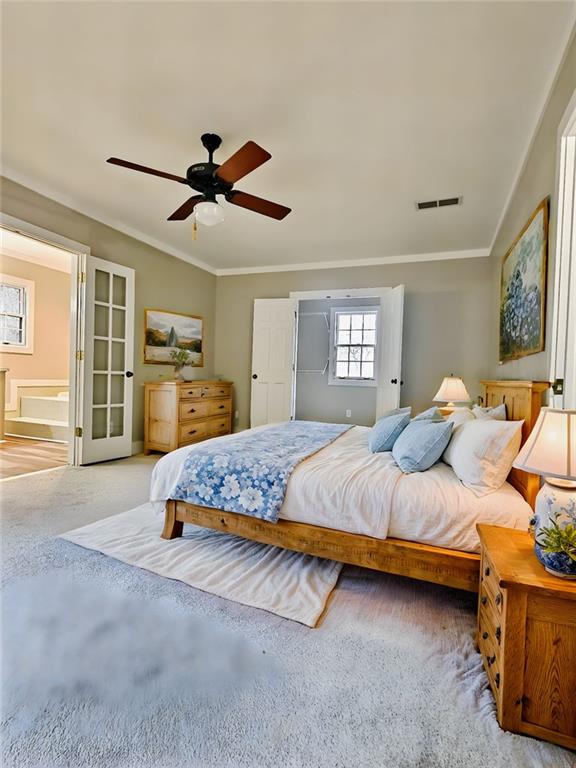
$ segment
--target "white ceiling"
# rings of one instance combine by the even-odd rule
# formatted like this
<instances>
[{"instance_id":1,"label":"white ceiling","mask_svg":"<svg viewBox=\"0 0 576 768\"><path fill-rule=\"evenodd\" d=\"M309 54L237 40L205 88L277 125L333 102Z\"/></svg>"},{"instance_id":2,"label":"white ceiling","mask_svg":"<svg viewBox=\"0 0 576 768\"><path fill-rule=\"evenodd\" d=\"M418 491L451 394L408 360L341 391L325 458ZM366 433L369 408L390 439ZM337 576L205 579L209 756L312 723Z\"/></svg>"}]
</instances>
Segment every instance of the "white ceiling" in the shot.
<instances>
[{"instance_id":1,"label":"white ceiling","mask_svg":"<svg viewBox=\"0 0 576 768\"><path fill-rule=\"evenodd\" d=\"M4 174L108 223L215 270L307 263L383 259L416 254L484 255L493 238L569 36L574 18L574 2L164 3L3 3L2 56L2 141ZM198 241L192 241L190 222L167 222L166 217L188 197L182 185L108 165L104 161L110 154L177 174L206 157L198 137L204 131L220 132L225 143L214 159L221 162L250 138L272 152L273 159L237 184L240 189L293 207L293 212L281 223L226 204L227 218L221 226L200 229ZM464 206L416 213L414 201L463 194Z\"/></svg>"},{"instance_id":2,"label":"white ceiling","mask_svg":"<svg viewBox=\"0 0 576 768\"><path fill-rule=\"evenodd\" d=\"M1 256L5 255L10 257L37 264L44 267L64 272L71 273L72 259L70 252L35 239L24 236L16 232L0 227L0 266L2 262Z\"/></svg>"}]
</instances>

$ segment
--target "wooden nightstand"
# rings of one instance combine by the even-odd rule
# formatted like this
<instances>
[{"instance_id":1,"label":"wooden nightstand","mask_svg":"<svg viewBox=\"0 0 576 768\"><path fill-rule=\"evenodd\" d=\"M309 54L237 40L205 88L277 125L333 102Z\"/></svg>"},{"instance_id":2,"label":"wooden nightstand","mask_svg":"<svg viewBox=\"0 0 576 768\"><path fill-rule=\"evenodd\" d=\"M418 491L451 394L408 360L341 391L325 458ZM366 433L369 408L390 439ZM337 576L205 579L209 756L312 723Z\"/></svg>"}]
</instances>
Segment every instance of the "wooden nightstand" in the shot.
<instances>
[{"instance_id":1,"label":"wooden nightstand","mask_svg":"<svg viewBox=\"0 0 576 768\"><path fill-rule=\"evenodd\" d=\"M533 539L527 532L486 525L477 525L481 546L481 568L478 611L477 643L496 703L498 720L502 728L547 740L572 749L576 748L576 582L566 581L548 574L537 560L533 550Z\"/></svg>"}]
</instances>

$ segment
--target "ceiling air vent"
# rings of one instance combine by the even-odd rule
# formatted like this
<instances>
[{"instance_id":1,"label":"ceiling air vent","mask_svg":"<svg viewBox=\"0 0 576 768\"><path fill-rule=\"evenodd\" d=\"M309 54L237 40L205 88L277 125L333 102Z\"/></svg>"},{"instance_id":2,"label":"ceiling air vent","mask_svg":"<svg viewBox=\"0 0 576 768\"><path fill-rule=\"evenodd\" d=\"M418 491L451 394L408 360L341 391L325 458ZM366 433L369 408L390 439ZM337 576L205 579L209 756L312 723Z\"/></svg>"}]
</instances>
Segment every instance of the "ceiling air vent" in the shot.
<instances>
[{"instance_id":1,"label":"ceiling air vent","mask_svg":"<svg viewBox=\"0 0 576 768\"><path fill-rule=\"evenodd\" d=\"M456 196L458 197L453 197L436 200L416 202L416 210L423 210L444 207L457 205L461 205L463 200L462 196Z\"/></svg>"}]
</instances>

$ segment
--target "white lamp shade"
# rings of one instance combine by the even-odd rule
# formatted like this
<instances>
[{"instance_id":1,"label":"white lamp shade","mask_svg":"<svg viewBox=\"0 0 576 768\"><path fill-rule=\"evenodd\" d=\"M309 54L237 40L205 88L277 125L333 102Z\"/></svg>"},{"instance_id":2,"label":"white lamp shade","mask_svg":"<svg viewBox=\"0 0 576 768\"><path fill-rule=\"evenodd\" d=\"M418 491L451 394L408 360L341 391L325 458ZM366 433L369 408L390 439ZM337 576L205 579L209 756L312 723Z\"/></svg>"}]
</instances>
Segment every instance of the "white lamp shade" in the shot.
<instances>
[{"instance_id":1,"label":"white lamp shade","mask_svg":"<svg viewBox=\"0 0 576 768\"><path fill-rule=\"evenodd\" d=\"M534 428L513 464L518 469L541 475L569 480L576 480L576 411L547 408L542 408Z\"/></svg>"},{"instance_id":2,"label":"white lamp shade","mask_svg":"<svg viewBox=\"0 0 576 768\"><path fill-rule=\"evenodd\" d=\"M449 377L445 377L437 393L433 399L436 402L470 402L470 397L461 378L451 376Z\"/></svg>"},{"instance_id":3,"label":"white lamp shade","mask_svg":"<svg viewBox=\"0 0 576 768\"><path fill-rule=\"evenodd\" d=\"M196 220L200 223L206 226L211 226L223 222L225 217L224 210L217 202L204 201L197 204L194 209L194 215Z\"/></svg>"}]
</instances>

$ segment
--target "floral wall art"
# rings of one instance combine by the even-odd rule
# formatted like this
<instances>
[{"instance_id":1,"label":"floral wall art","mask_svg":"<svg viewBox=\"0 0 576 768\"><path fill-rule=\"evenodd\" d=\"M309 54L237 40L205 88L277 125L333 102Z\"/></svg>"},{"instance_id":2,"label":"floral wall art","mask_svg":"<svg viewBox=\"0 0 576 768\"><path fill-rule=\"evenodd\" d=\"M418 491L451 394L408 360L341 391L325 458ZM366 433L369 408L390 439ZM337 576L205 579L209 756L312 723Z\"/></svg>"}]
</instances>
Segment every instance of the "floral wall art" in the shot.
<instances>
[{"instance_id":1,"label":"floral wall art","mask_svg":"<svg viewBox=\"0 0 576 768\"><path fill-rule=\"evenodd\" d=\"M500 309L500 362L506 362L539 352L544 349L545 327L546 274L548 230L548 197L536 209L519 235L503 259L501 278Z\"/></svg>"}]
</instances>

